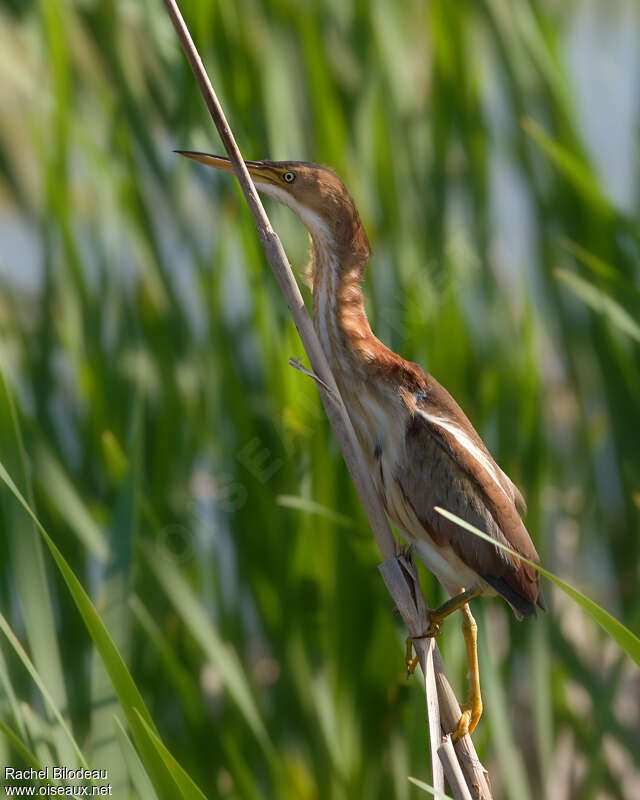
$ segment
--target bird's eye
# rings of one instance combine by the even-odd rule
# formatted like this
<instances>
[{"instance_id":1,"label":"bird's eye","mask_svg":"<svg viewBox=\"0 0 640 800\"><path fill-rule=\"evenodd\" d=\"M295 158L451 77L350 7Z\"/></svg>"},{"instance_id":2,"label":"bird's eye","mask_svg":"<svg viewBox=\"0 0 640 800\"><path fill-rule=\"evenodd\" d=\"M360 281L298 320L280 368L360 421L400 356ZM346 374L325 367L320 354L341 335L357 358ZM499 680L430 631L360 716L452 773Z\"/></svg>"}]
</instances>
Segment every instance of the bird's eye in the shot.
<instances>
[{"instance_id":1,"label":"bird's eye","mask_svg":"<svg viewBox=\"0 0 640 800\"><path fill-rule=\"evenodd\" d=\"M288 171L284 173L282 177L285 182L290 183L294 182L294 181L296 177L295 173L291 171Z\"/></svg>"}]
</instances>

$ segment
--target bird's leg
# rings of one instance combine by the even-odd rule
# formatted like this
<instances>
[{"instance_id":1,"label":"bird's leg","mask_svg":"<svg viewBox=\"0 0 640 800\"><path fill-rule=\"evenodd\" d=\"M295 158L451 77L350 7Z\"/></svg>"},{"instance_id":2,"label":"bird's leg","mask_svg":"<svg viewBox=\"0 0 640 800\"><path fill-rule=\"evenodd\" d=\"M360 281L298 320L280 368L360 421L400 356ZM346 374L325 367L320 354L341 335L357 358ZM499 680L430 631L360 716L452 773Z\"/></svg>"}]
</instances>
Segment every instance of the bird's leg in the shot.
<instances>
[{"instance_id":1,"label":"bird's leg","mask_svg":"<svg viewBox=\"0 0 640 800\"><path fill-rule=\"evenodd\" d=\"M443 620L459 609L465 607L468 602L481 594L479 590L466 590L456 595L435 609L430 612L429 627L423 635L426 637L438 636L440 633L440 628Z\"/></svg>"},{"instance_id":2,"label":"bird's leg","mask_svg":"<svg viewBox=\"0 0 640 800\"><path fill-rule=\"evenodd\" d=\"M479 669L477 653L477 626L469 607L466 603L462 608L463 617L462 628L466 646L469 670L468 674L469 682L469 698L467 703L462 706L462 713L456 730L452 735L452 739L456 740L461 738L465 735L473 732L482 714L483 708L479 677Z\"/></svg>"},{"instance_id":3,"label":"bird's leg","mask_svg":"<svg viewBox=\"0 0 640 800\"><path fill-rule=\"evenodd\" d=\"M430 612L429 627L425 633L420 638L432 637L440 635L440 627L444 619L457 610L466 607L468 602L481 594L480 590L466 590L456 595L441 605L436 609ZM418 657L412 658L412 637L407 637L405 658L407 669L407 678L413 674L418 663Z\"/></svg>"}]
</instances>

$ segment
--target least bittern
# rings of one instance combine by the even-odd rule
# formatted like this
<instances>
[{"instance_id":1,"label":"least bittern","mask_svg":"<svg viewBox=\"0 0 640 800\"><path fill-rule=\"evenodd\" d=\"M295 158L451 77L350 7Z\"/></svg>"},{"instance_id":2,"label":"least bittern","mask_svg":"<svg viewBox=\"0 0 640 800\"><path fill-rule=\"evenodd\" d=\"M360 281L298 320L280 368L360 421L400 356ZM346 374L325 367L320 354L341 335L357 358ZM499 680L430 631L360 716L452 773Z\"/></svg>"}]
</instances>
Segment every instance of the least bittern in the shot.
<instances>
[{"instance_id":1,"label":"least bittern","mask_svg":"<svg viewBox=\"0 0 640 800\"><path fill-rule=\"evenodd\" d=\"M452 598L433 612L427 635L438 635L442 620L459 608L463 613L463 628L469 664L470 695L454 737L473 732L482 712L476 642L476 626L467 601L480 595L503 595L519 619L535 614L536 606L544 608L536 569L485 540L468 533L435 511L436 506L443 507L528 559L538 563L538 555L521 518L526 509L521 493L496 463L472 425L450 394L427 372L393 352L374 336L366 316L361 283L371 248L356 207L342 180L328 168L304 162L245 162L258 190L291 208L309 229L314 325L333 372L387 514ZM177 151L188 157L221 170L232 171L228 158L196 152ZM410 644L406 661L413 667Z\"/></svg>"}]
</instances>

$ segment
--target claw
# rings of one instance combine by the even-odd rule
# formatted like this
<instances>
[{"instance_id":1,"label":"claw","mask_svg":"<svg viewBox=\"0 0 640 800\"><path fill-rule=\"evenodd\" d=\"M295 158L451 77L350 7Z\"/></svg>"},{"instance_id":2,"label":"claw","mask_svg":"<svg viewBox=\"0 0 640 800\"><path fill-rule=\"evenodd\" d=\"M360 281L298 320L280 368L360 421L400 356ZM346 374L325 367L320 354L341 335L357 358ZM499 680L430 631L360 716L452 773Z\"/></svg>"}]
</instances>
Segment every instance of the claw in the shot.
<instances>
[{"instance_id":1,"label":"claw","mask_svg":"<svg viewBox=\"0 0 640 800\"><path fill-rule=\"evenodd\" d=\"M406 640L405 659L407 670L406 679L409 679L415 670L419 662L418 656L413 657L413 645L411 636L407 636Z\"/></svg>"},{"instance_id":2,"label":"claw","mask_svg":"<svg viewBox=\"0 0 640 800\"><path fill-rule=\"evenodd\" d=\"M479 695L474 695L469 704L462 707L462 713L455 732L451 734L453 741L458 740L467 734L471 735L474 731L481 716L483 710L482 701Z\"/></svg>"},{"instance_id":3,"label":"claw","mask_svg":"<svg viewBox=\"0 0 640 800\"><path fill-rule=\"evenodd\" d=\"M419 662L419 658L416 656L409 662L407 662L407 668L406 679L408 680L413 674Z\"/></svg>"},{"instance_id":4,"label":"claw","mask_svg":"<svg viewBox=\"0 0 640 800\"><path fill-rule=\"evenodd\" d=\"M470 709L465 709L462 713L456 729L451 735L452 740L456 741L462 738L466 735L472 733L470 726L471 713Z\"/></svg>"},{"instance_id":5,"label":"claw","mask_svg":"<svg viewBox=\"0 0 640 800\"><path fill-rule=\"evenodd\" d=\"M440 636L441 632L441 626L440 621L434 621L432 617L428 630L422 635L428 638L436 637Z\"/></svg>"}]
</instances>

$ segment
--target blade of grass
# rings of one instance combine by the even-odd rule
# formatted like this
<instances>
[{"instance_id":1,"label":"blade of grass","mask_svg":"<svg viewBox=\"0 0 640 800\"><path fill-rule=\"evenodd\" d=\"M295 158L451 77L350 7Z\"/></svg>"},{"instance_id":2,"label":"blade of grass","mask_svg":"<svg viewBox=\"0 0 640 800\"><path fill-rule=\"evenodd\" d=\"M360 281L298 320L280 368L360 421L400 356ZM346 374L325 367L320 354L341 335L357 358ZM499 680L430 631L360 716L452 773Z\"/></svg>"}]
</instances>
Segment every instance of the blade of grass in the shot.
<instances>
[{"instance_id":1,"label":"blade of grass","mask_svg":"<svg viewBox=\"0 0 640 800\"><path fill-rule=\"evenodd\" d=\"M174 689L180 700L181 707L186 716L196 725L202 724L203 718L202 696L195 677L182 664L160 626L142 602L139 597L135 596L130 599L130 608L152 648L156 651Z\"/></svg>"},{"instance_id":2,"label":"blade of grass","mask_svg":"<svg viewBox=\"0 0 640 800\"><path fill-rule=\"evenodd\" d=\"M354 527L354 522L348 517L333 510L321 504L302 497L287 495L279 495L275 498L275 502L280 506L301 511L305 513L322 517L334 523L344 527Z\"/></svg>"},{"instance_id":3,"label":"blade of grass","mask_svg":"<svg viewBox=\"0 0 640 800\"><path fill-rule=\"evenodd\" d=\"M425 792L435 797L439 800L454 800L450 796L443 793L437 790L432 786L421 781L409 775L407 780Z\"/></svg>"},{"instance_id":4,"label":"blade of grass","mask_svg":"<svg viewBox=\"0 0 640 800\"><path fill-rule=\"evenodd\" d=\"M14 731L0 718L0 729L15 752L28 766L36 770L43 770L43 765L33 752L26 746L18 734ZM44 782L50 785L55 785L50 779L45 779Z\"/></svg>"},{"instance_id":5,"label":"blade of grass","mask_svg":"<svg viewBox=\"0 0 640 800\"><path fill-rule=\"evenodd\" d=\"M158 797L140 759L119 718L114 715L113 722L115 727L116 735L123 759L125 763L134 788L138 796L139 800L158 800Z\"/></svg>"},{"instance_id":6,"label":"blade of grass","mask_svg":"<svg viewBox=\"0 0 640 800\"><path fill-rule=\"evenodd\" d=\"M391 737L389 750L390 770L393 782L393 797L397 800L409 800L410 788L407 783L407 775L410 769L409 764L408 741L399 732L395 732Z\"/></svg>"},{"instance_id":7,"label":"blade of grass","mask_svg":"<svg viewBox=\"0 0 640 800\"><path fill-rule=\"evenodd\" d=\"M130 725L142 754L145 763L160 796L172 800L169 788L172 784L172 780L166 771L163 762L158 759L155 750L149 747L146 737L141 737L139 720L136 712L143 714L150 727L154 726L145 704L118 650L105 627L95 607L66 561L5 469L4 464L0 461L0 477L38 528L57 565L95 645L101 657L118 696L120 703Z\"/></svg>"},{"instance_id":8,"label":"blade of grass","mask_svg":"<svg viewBox=\"0 0 640 800\"><path fill-rule=\"evenodd\" d=\"M126 657L129 650L131 628L128 602L131 590L131 573L133 545L137 524L137 497L142 446L142 409L141 396L138 392L135 400L131 452L127 474L117 496L109 540L109 555L96 596L96 607L102 611L102 620L118 650ZM109 676L97 652L93 656L91 704L93 710L91 724L92 758L107 769L113 790L116 795L125 794L128 786L128 780L115 733L111 737L106 733L111 730L111 718L120 712L118 699Z\"/></svg>"},{"instance_id":9,"label":"blade of grass","mask_svg":"<svg viewBox=\"0 0 640 800\"><path fill-rule=\"evenodd\" d=\"M640 639L624 625L596 603L585 595L540 565L522 556L512 549L496 540L455 515L451 512L437 506L434 509L443 516L473 534L489 542L534 568L557 586L581 607L621 648L636 664L640 667Z\"/></svg>"},{"instance_id":10,"label":"blade of grass","mask_svg":"<svg viewBox=\"0 0 640 800\"><path fill-rule=\"evenodd\" d=\"M88 551L101 562L106 561L108 550L104 534L100 527L94 520L86 506L60 464L49 450L44 446L40 446L37 451L36 459L38 483L58 512Z\"/></svg>"},{"instance_id":11,"label":"blade of grass","mask_svg":"<svg viewBox=\"0 0 640 800\"><path fill-rule=\"evenodd\" d=\"M595 311L602 314L614 325L636 341L640 343L640 326L626 310L616 301L603 291L575 273L559 268L554 270L554 276L560 281L585 303Z\"/></svg>"},{"instance_id":12,"label":"blade of grass","mask_svg":"<svg viewBox=\"0 0 640 800\"><path fill-rule=\"evenodd\" d=\"M521 123L523 129L547 156L549 159L574 187L578 193L596 209L598 213L604 217L612 216L614 212L593 175L585 165L571 152L551 136L532 118L525 117Z\"/></svg>"},{"instance_id":13,"label":"blade of grass","mask_svg":"<svg viewBox=\"0 0 640 800\"><path fill-rule=\"evenodd\" d=\"M548 620L542 617L533 627L530 645L530 659L532 679L533 701L533 714L535 726L536 746L540 777L540 786L546 786L553 761L555 742L553 718L551 659L548 630Z\"/></svg>"},{"instance_id":14,"label":"blade of grass","mask_svg":"<svg viewBox=\"0 0 640 800\"><path fill-rule=\"evenodd\" d=\"M53 763L56 757L56 748L54 728L56 726L55 718L53 723L37 712L32 706L25 702L22 702L22 712L28 728L30 742L37 758L43 764L48 764ZM60 780L61 783L66 784L66 781Z\"/></svg>"},{"instance_id":15,"label":"blade of grass","mask_svg":"<svg viewBox=\"0 0 640 800\"><path fill-rule=\"evenodd\" d=\"M84 768L88 768L88 763L74 737L45 682L34 665L2 613L0 613L0 629L3 633L23 664L38 688L49 709L70 743L76 759Z\"/></svg>"},{"instance_id":16,"label":"blade of grass","mask_svg":"<svg viewBox=\"0 0 640 800\"><path fill-rule=\"evenodd\" d=\"M58 640L50 588L46 574L41 541L34 526L22 515L15 515L15 508L12 506L6 509L11 518L7 520L7 535L9 540L13 575L21 606L27 638L34 663L41 675L47 675L47 683L56 706L66 719L68 700ZM21 429L11 390L7 381L5 363L0 365L0 443L3 453L10 458L12 467L23 492L33 507L33 493ZM72 767L77 765L75 752L70 747L66 736L61 730L56 736L60 760Z\"/></svg>"},{"instance_id":17,"label":"blade of grass","mask_svg":"<svg viewBox=\"0 0 640 800\"><path fill-rule=\"evenodd\" d=\"M513 800L530 800L531 795L522 758L517 746L507 699L496 665L493 661L487 640L486 625L479 625L479 644L480 663L488 665L483 671L483 681L482 690L488 713L486 717L491 727L493 745L501 765L501 775L505 785L506 795Z\"/></svg>"},{"instance_id":18,"label":"blade of grass","mask_svg":"<svg viewBox=\"0 0 640 800\"><path fill-rule=\"evenodd\" d=\"M261 745L268 760L272 763L275 757L275 750L265 727L254 699L242 665L235 650L228 644L223 642L195 594L183 576L173 563L171 553L162 551L158 546L152 549L147 543L141 543L141 550L147 563L164 591L204 652L218 670L227 690L241 711L247 723Z\"/></svg>"},{"instance_id":19,"label":"blade of grass","mask_svg":"<svg viewBox=\"0 0 640 800\"><path fill-rule=\"evenodd\" d=\"M16 725L20 735L24 740L27 736L25 723L17 697L9 674L8 667L3 650L0 647L0 684L4 689Z\"/></svg>"},{"instance_id":20,"label":"blade of grass","mask_svg":"<svg viewBox=\"0 0 640 800\"><path fill-rule=\"evenodd\" d=\"M602 259L566 236L558 236L558 243L561 247L573 255L576 259L590 270L593 274L605 279L617 285L625 291L638 293L628 281L621 277L620 272Z\"/></svg>"},{"instance_id":21,"label":"blade of grass","mask_svg":"<svg viewBox=\"0 0 640 800\"><path fill-rule=\"evenodd\" d=\"M157 735L140 714L139 721L151 744L157 751L173 778L184 800L207 800L206 797L195 783L175 759L161 741Z\"/></svg>"}]
</instances>

